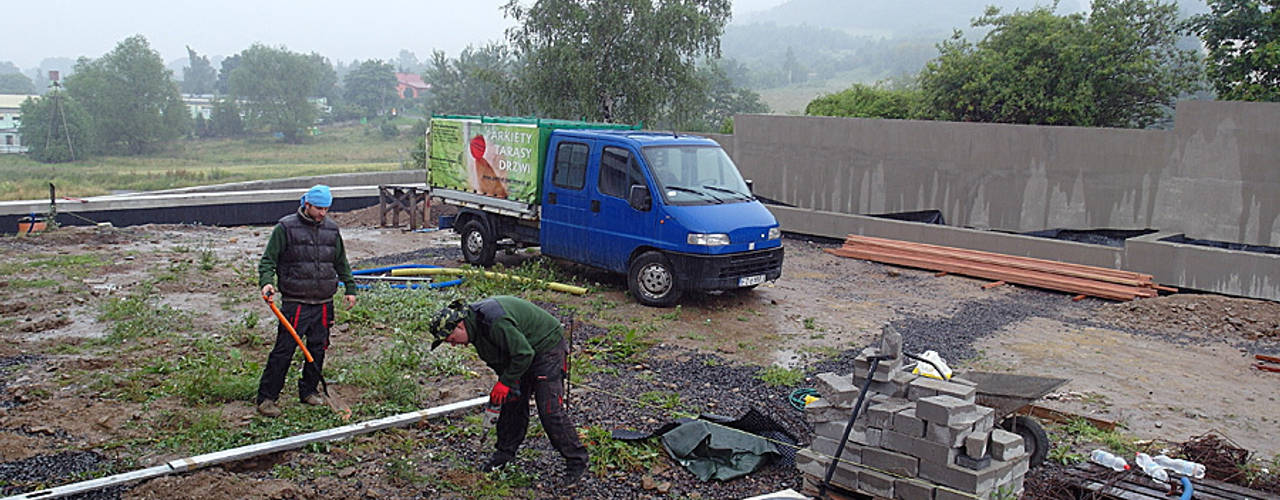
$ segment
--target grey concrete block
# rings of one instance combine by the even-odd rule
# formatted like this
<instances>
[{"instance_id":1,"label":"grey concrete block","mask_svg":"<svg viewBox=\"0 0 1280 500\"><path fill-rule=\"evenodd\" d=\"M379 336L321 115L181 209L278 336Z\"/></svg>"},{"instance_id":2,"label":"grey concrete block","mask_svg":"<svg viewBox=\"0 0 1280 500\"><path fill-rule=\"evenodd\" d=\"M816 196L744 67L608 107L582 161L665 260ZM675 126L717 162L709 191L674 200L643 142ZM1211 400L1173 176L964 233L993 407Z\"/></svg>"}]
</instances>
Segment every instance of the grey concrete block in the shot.
<instances>
[{"instance_id":1,"label":"grey concrete block","mask_svg":"<svg viewBox=\"0 0 1280 500\"><path fill-rule=\"evenodd\" d=\"M804 417L806 421L814 425L827 422L835 422L846 423L852 415L852 409L839 407L824 399L820 399L808 405L804 409ZM865 418L859 414L859 419L865 426Z\"/></svg>"},{"instance_id":2,"label":"grey concrete block","mask_svg":"<svg viewBox=\"0 0 1280 500\"><path fill-rule=\"evenodd\" d=\"M918 458L921 463L928 461L946 464L950 464L958 453L958 449L939 444L922 438L914 438L891 431L883 431L880 444L882 448L894 451Z\"/></svg>"},{"instance_id":3,"label":"grey concrete block","mask_svg":"<svg viewBox=\"0 0 1280 500\"><path fill-rule=\"evenodd\" d=\"M865 445L869 447L880 447L883 439L883 429L868 427L865 432L866 441Z\"/></svg>"},{"instance_id":4,"label":"grey concrete block","mask_svg":"<svg viewBox=\"0 0 1280 500\"><path fill-rule=\"evenodd\" d=\"M835 406L851 408L858 397L860 388L854 384L851 375L840 375L830 372L826 372L816 375L815 390L819 393L820 397L827 400Z\"/></svg>"},{"instance_id":5,"label":"grey concrete block","mask_svg":"<svg viewBox=\"0 0 1280 500\"><path fill-rule=\"evenodd\" d=\"M972 403L950 396L939 395L920 399L916 401L916 413L918 417L928 422L946 425L952 425L965 418L974 419L976 412L976 406Z\"/></svg>"},{"instance_id":6,"label":"grey concrete block","mask_svg":"<svg viewBox=\"0 0 1280 500\"><path fill-rule=\"evenodd\" d=\"M974 459L979 459L987 455L987 451L989 439L989 433L979 433L975 432L965 436L964 443L965 454Z\"/></svg>"},{"instance_id":7,"label":"grey concrete block","mask_svg":"<svg viewBox=\"0 0 1280 500\"><path fill-rule=\"evenodd\" d=\"M925 439L950 447L955 448L963 446L964 436L972 432L970 426L966 426L962 428L954 428L939 424L926 422L926 432Z\"/></svg>"},{"instance_id":8,"label":"grey concrete block","mask_svg":"<svg viewBox=\"0 0 1280 500\"><path fill-rule=\"evenodd\" d=\"M941 464L931 461L921 460L920 465L920 477L944 486L968 493L974 493L989 492L994 488L996 480L1003 475L1005 463L994 461L987 468L979 470L972 470L957 466L951 463Z\"/></svg>"},{"instance_id":9,"label":"grey concrete block","mask_svg":"<svg viewBox=\"0 0 1280 500\"><path fill-rule=\"evenodd\" d=\"M984 456L980 458L972 458L962 452L956 456L955 465L972 470L980 470L990 466L992 459L990 456ZM996 481L999 482L1003 477L1002 477Z\"/></svg>"},{"instance_id":10,"label":"grey concrete block","mask_svg":"<svg viewBox=\"0 0 1280 500\"><path fill-rule=\"evenodd\" d=\"M878 470L914 479L918 474L918 467L919 459L913 456L878 448L864 448L862 452L862 464Z\"/></svg>"},{"instance_id":11,"label":"grey concrete block","mask_svg":"<svg viewBox=\"0 0 1280 500\"><path fill-rule=\"evenodd\" d=\"M864 470L858 473L859 485L858 490L864 493L879 497L893 498L894 494L894 478L891 476L872 471Z\"/></svg>"},{"instance_id":12,"label":"grey concrete block","mask_svg":"<svg viewBox=\"0 0 1280 500\"><path fill-rule=\"evenodd\" d=\"M819 484L825 476L829 462L814 455L813 450L804 449L797 452L796 468L808 478L812 478L815 485ZM837 466L832 475L831 483L846 489L855 490L858 485L858 471Z\"/></svg>"},{"instance_id":13,"label":"grey concrete block","mask_svg":"<svg viewBox=\"0 0 1280 500\"><path fill-rule=\"evenodd\" d=\"M897 478L894 483L894 500L934 500L934 493L935 487L930 483L916 479L907 479Z\"/></svg>"},{"instance_id":14,"label":"grey concrete block","mask_svg":"<svg viewBox=\"0 0 1280 500\"><path fill-rule=\"evenodd\" d=\"M923 394L929 392L933 393L921 397L928 397L932 395L949 395L965 401L972 402L974 401L976 390L974 386L962 384L920 376L911 381L911 390L916 390Z\"/></svg>"},{"instance_id":15,"label":"grey concrete block","mask_svg":"<svg viewBox=\"0 0 1280 500\"><path fill-rule=\"evenodd\" d=\"M1020 435L1000 429L996 429L990 432L990 450L991 454L996 460L1005 461L1012 460L1020 456L1025 454L1025 446L1022 438Z\"/></svg>"},{"instance_id":16,"label":"grey concrete block","mask_svg":"<svg viewBox=\"0 0 1280 500\"><path fill-rule=\"evenodd\" d=\"M847 422L829 421L830 422L825 422L814 424L814 435L828 438L834 440L842 439Z\"/></svg>"},{"instance_id":17,"label":"grey concrete block","mask_svg":"<svg viewBox=\"0 0 1280 500\"><path fill-rule=\"evenodd\" d=\"M973 424L973 432L986 433L990 431L994 428L995 409L983 406L977 406L976 409L977 418Z\"/></svg>"},{"instance_id":18,"label":"grey concrete block","mask_svg":"<svg viewBox=\"0 0 1280 500\"><path fill-rule=\"evenodd\" d=\"M868 407L866 411L868 426L886 429L892 428L893 419L896 414L912 407L911 403L904 399L891 399L891 400Z\"/></svg>"},{"instance_id":19,"label":"grey concrete block","mask_svg":"<svg viewBox=\"0 0 1280 500\"><path fill-rule=\"evenodd\" d=\"M968 493L964 493L951 490L939 486L935 491L935 495L934 500L975 500L975 497L979 499L986 499L990 498L990 490L986 490L982 492Z\"/></svg>"},{"instance_id":20,"label":"grey concrete block","mask_svg":"<svg viewBox=\"0 0 1280 500\"><path fill-rule=\"evenodd\" d=\"M839 441L821 437L815 437L811 446L812 451L830 459L835 459ZM855 443L845 441L845 445L839 456L840 460L855 463L862 463L862 452L864 447Z\"/></svg>"},{"instance_id":21,"label":"grey concrete block","mask_svg":"<svg viewBox=\"0 0 1280 500\"><path fill-rule=\"evenodd\" d=\"M897 413L893 416L892 425L890 429L896 432L913 437L924 438L926 430L925 422L916 416L915 408L907 408Z\"/></svg>"}]
</instances>

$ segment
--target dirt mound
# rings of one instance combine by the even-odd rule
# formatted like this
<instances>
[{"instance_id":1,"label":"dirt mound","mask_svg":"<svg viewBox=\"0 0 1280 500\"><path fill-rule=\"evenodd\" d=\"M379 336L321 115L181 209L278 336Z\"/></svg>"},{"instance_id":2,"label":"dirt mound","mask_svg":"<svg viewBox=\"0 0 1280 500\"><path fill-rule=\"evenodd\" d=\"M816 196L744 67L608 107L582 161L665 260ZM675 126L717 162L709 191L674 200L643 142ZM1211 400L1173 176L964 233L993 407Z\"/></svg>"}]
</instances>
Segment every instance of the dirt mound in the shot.
<instances>
[{"instance_id":1,"label":"dirt mound","mask_svg":"<svg viewBox=\"0 0 1280 500\"><path fill-rule=\"evenodd\" d=\"M340 227L379 227L381 220L379 204L364 208L346 212L333 213L329 215ZM453 215L457 213L456 207L438 204L431 206L427 216L426 227L436 227L439 217ZM408 215L403 213L400 216L400 227L408 227ZM387 217L388 226L392 223L392 214L388 212ZM419 202L419 211L423 205Z\"/></svg>"},{"instance_id":2,"label":"dirt mound","mask_svg":"<svg viewBox=\"0 0 1280 500\"><path fill-rule=\"evenodd\" d=\"M1259 300L1200 294L1176 294L1167 296L1111 305L1102 308L1101 313L1104 317L1118 323L1224 340L1230 343L1241 340L1280 339L1280 303Z\"/></svg>"}]
</instances>

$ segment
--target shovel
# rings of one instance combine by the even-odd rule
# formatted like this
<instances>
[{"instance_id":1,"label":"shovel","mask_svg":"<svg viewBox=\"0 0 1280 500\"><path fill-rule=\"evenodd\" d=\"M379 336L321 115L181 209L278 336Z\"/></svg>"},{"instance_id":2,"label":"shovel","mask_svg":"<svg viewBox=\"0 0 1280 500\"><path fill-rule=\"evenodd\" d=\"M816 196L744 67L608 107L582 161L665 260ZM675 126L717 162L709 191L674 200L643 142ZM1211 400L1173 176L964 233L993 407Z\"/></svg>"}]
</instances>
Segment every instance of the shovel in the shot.
<instances>
[{"instance_id":1,"label":"shovel","mask_svg":"<svg viewBox=\"0 0 1280 500\"><path fill-rule=\"evenodd\" d=\"M314 359L311 354L291 323L285 317L275 304L270 295L263 295L262 297L269 306L279 321L291 335L304 355L306 362L310 363L314 363ZM349 407L330 392L322 373L320 373L320 381L322 390L326 404L344 421L348 421L351 417L352 411Z\"/></svg>"}]
</instances>

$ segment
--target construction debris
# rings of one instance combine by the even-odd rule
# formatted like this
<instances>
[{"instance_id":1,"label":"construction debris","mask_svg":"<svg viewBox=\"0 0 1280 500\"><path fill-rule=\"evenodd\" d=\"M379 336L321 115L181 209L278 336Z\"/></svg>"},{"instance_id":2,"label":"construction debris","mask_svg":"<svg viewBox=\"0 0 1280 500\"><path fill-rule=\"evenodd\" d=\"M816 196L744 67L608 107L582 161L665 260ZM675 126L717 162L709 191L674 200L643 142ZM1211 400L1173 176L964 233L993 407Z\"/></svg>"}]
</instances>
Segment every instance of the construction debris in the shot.
<instances>
[{"instance_id":1,"label":"construction debris","mask_svg":"<svg viewBox=\"0 0 1280 500\"><path fill-rule=\"evenodd\" d=\"M835 255L923 269L987 279L996 281L983 288L989 288L997 283L1011 283L1121 301L1157 296L1160 291L1178 291L1154 283L1152 275L1113 269L935 245L855 235L850 234L841 248L825 250Z\"/></svg>"}]
</instances>

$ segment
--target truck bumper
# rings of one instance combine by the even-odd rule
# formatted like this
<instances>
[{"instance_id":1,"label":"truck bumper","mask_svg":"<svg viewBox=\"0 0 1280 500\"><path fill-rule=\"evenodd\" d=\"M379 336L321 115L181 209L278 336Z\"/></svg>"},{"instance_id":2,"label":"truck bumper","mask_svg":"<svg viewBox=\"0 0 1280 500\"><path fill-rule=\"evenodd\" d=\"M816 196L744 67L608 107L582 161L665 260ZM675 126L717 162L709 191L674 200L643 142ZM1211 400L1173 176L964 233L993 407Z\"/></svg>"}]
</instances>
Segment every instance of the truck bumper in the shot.
<instances>
[{"instance_id":1,"label":"truck bumper","mask_svg":"<svg viewBox=\"0 0 1280 500\"><path fill-rule=\"evenodd\" d=\"M728 290L742 287L742 279L763 276L763 281L772 281L780 278L784 255L782 246L771 249L723 255L705 255L682 253L667 253L676 274L676 279L684 290Z\"/></svg>"}]
</instances>

